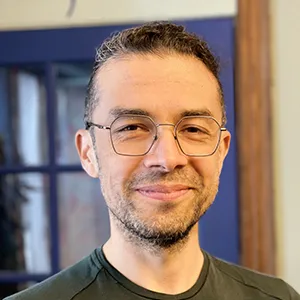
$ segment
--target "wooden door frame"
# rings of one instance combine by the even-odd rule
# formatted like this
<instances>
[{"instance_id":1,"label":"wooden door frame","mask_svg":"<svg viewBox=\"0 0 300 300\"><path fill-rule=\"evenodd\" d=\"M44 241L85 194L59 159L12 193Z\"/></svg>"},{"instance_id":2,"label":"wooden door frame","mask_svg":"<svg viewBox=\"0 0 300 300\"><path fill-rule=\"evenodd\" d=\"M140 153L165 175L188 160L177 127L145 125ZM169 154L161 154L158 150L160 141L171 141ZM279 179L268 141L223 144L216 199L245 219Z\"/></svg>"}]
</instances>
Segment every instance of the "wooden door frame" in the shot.
<instances>
[{"instance_id":1,"label":"wooden door frame","mask_svg":"<svg viewBox=\"0 0 300 300\"><path fill-rule=\"evenodd\" d=\"M240 216L240 226L241 264L264 273L275 274L276 270L275 265L276 257L275 238L273 178L272 153L272 121L271 98L270 23L269 11L270 5L270 0L238 0L238 13L236 23L236 75L235 79L236 85L236 126L238 157L239 194Z\"/></svg>"}]
</instances>

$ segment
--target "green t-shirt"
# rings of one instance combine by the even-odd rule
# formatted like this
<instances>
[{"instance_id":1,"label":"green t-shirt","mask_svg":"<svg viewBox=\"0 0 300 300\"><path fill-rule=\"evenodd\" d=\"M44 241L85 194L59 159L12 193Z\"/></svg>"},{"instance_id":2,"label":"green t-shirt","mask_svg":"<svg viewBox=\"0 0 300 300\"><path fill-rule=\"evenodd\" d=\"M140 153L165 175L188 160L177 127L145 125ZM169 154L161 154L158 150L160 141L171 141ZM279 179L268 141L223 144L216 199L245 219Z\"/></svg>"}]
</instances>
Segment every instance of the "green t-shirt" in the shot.
<instances>
[{"instance_id":1,"label":"green t-shirt","mask_svg":"<svg viewBox=\"0 0 300 300\"><path fill-rule=\"evenodd\" d=\"M193 287L186 292L176 295L169 295L153 292L136 285L125 277L112 266L106 259L101 249L96 249L92 254L73 266L42 282L20 293L7 298L5 300L106 300L162 299L217 300L240 300L245 299L250 300L269 299L300 300L300 296L286 283L279 279L254 272L218 259L204 252L204 263L202 271L197 281Z\"/></svg>"}]
</instances>

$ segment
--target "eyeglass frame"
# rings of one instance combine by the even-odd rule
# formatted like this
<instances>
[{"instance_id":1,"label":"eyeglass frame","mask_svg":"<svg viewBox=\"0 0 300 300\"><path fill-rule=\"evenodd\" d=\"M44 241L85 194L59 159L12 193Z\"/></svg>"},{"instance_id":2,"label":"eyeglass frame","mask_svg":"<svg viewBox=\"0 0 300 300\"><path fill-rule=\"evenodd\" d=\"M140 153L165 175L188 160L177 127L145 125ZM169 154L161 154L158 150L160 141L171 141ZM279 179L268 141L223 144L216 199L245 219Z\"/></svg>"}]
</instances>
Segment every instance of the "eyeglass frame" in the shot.
<instances>
[{"instance_id":1,"label":"eyeglass frame","mask_svg":"<svg viewBox=\"0 0 300 300\"><path fill-rule=\"evenodd\" d=\"M109 126L97 124L89 121L85 121L85 130L89 130L93 125L99 129L110 130L110 138L112 147L115 153L122 156L130 156L134 157L147 155L150 151L158 138L158 127L163 126L170 126L174 127L173 131L173 135L175 140L181 151L185 155L191 157L205 157L212 156L217 150L219 146L221 138L221 133L228 130L226 127L222 127L219 123L214 117L210 116L186 116L182 118L175 124L169 123L156 123L150 116L144 115L128 114L124 114L115 118ZM116 149L113 141L111 129L114 123L119 119L125 117L140 117L145 118L151 121L155 125L156 131L155 136L154 134L153 140L149 148L145 153L141 154L125 154L119 153ZM212 153L208 154L195 155L187 154L184 152L177 137L177 128L182 121L189 118L195 118L195 117L211 119L218 125L219 129L219 137L215 148Z\"/></svg>"}]
</instances>

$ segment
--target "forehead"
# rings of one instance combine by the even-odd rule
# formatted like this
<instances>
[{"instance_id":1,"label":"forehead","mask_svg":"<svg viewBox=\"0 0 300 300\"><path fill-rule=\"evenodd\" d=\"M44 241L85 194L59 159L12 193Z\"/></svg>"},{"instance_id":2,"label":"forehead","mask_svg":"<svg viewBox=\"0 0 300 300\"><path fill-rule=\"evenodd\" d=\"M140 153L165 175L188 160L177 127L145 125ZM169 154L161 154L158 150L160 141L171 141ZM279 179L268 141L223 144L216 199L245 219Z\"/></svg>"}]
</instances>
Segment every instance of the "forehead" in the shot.
<instances>
[{"instance_id":1,"label":"forehead","mask_svg":"<svg viewBox=\"0 0 300 300\"><path fill-rule=\"evenodd\" d=\"M110 61L105 64L98 73L95 81L95 85L99 99L99 104L94 113L94 119L103 121L111 117L111 111L115 111L116 108L148 111L151 116L162 121L173 121L185 111L209 111L216 119L221 120L221 116L220 95L217 81L213 75L201 61L189 56L178 55L174 55L161 56L153 55L135 55L127 56Z\"/></svg>"}]
</instances>

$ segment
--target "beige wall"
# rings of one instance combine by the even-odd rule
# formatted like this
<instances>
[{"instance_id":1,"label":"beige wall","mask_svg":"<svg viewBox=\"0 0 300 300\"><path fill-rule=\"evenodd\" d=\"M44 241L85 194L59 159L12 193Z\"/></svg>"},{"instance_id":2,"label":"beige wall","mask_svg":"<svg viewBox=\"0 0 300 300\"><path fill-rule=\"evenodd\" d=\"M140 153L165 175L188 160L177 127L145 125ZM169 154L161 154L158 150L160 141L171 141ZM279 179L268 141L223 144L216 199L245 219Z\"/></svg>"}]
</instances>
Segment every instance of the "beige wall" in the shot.
<instances>
[{"instance_id":1,"label":"beige wall","mask_svg":"<svg viewBox=\"0 0 300 300\"><path fill-rule=\"evenodd\" d=\"M158 19L190 18L199 17L224 16L233 15L236 11L236 5L235 0L134 0L75 0L76 6L72 16L68 18L67 14L70 4L73 0L0 0L0 30L11 29L39 28L72 26L98 24L133 22Z\"/></svg>"},{"instance_id":2,"label":"beige wall","mask_svg":"<svg viewBox=\"0 0 300 300\"><path fill-rule=\"evenodd\" d=\"M272 4L271 15L273 19L273 39L274 91L273 95L274 103L274 145L275 181L276 185L275 189L277 204L277 219L278 243L277 247L278 251L279 273L300 292L300 197L298 188L300 188L300 135L299 130L300 108L300 74L300 0L273 0Z\"/></svg>"},{"instance_id":3,"label":"beige wall","mask_svg":"<svg viewBox=\"0 0 300 300\"><path fill-rule=\"evenodd\" d=\"M273 39L272 56L274 63L274 75L273 79L274 85L274 158L276 187L275 191L277 203L278 258L279 274L300 291L300 221L300 197L297 189L300 185L300 174L300 160L299 156L300 148L300 140L298 130L298 122L300 110L300 99L298 89L300 82L299 72L300 68L300 0L271 0L272 5L271 14L273 21ZM221 16L232 16L237 13L236 0L166 0L127 0L78 0L72 17L68 17L67 13L71 0L0 0L0 30L56 27L85 26L99 24L134 22L159 19L203 18Z\"/></svg>"}]
</instances>

